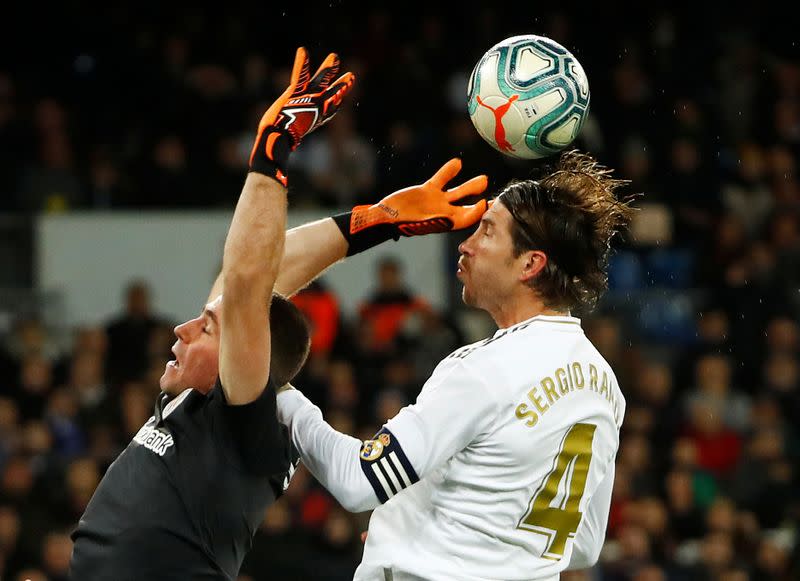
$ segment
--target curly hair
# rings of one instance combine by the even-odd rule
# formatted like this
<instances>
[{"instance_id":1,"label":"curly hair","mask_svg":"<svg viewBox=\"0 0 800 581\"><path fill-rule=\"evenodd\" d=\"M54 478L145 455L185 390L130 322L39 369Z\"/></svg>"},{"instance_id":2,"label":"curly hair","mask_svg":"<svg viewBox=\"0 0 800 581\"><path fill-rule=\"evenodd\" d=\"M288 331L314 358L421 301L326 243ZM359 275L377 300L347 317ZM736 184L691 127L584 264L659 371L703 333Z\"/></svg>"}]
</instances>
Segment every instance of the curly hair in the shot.
<instances>
[{"instance_id":1,"label":"curly hair","mask_svg":"<svg viewBox=\"0 0 800 581\"><path fill-rule=\"evenodd\" d=\"M497 198L509 211L513 218L512 229L513 252L516 257L529 250L542 250L547 257L546 265L538 275L529 280L528 284L538 293L548 308L569 309L578 308L591 310L607 288L608 281L606 271L613 237L628 225L633 211L630 205L631 198L619 201L614 192L628 181L611 178L611 170L601 165L589 155L573 150L562 154L553 169L539 180L529 180L510 182Z\"/></svg>"}]
</instances>

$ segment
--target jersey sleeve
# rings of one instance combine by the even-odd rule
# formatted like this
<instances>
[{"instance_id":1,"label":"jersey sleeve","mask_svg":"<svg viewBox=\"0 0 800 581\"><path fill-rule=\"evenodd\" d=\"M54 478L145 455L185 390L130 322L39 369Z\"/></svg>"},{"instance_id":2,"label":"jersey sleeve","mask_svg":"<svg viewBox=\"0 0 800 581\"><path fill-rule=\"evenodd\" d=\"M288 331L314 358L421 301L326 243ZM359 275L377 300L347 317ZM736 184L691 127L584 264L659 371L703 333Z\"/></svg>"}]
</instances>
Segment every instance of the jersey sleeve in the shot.
<instances>
[{"instance_id":1,"label":"jersey sleeve","mask_svg":"<svg viewBox=\"0 0 800 581\"><path fill-rule=\"evenodd\" d=\"M209 409L215 417L214 426L219 422L218 437L230 438L231 443L239 453L244 469L251 473L264 476L273 475L284 475L292 464L291 445L286 429L277 421L276 396L275 390L270 382L256 401L242 405L229 405L219 380L214 390L216 392Z\"/></svg>"},{"instance_id":2,"label":"jersey sleeve","mask_svg":"<svg viewBox=\"0 0 800 581\"><path fill-rule=\"evenodd\" d=\"M491 425L496 416L496 397L462 361L441 371L437 370L424 387L415 404L405 407L370 440L363 442L334 430L323 419L320 410L296 390L289 390L278 395L278 414L280 420L288 425L291 437L303 461L312 473L337 499L346 509L357 512L374 508L413 484L464 448Z\"/></svg>"},{"instance_id":3,"label":"jersey sleeve","mask_svg":"<svg viewBox=\"0 0 800 581\"><path fill-rule=\"evenodd\" d=\"M604 542L609 513L615 473L615 466L613 460L607 472L591 499L583 516L581 527L576 536L570 561L567 570L585 569L591 567L597 562Z\"/></svg>"}]
</instances>

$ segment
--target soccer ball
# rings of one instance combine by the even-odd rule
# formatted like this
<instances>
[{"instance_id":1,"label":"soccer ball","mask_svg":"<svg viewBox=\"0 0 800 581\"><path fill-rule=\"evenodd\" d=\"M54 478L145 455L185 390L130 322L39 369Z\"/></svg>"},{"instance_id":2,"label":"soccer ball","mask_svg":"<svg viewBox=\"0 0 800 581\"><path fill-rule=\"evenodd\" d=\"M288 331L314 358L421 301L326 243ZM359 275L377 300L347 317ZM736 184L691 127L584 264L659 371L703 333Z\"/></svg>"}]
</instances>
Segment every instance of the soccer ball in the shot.
<instances>
[{"instance_id":1,"label":"soccer ball","mask_svg":"<svg viewBox=\"0 0 800 581\"><path fill-rule=\"evenodd\" d=\"M565 48L549 38L532 35L523 35L505 39L487 51L473 69L468 85L468 109L471 120L480 135L498 151L515 158L532 159L541 158L554 154L563 149L576 138L587 116L590 98L588 79L578 60Z\"/></svg>"}]
</instances>

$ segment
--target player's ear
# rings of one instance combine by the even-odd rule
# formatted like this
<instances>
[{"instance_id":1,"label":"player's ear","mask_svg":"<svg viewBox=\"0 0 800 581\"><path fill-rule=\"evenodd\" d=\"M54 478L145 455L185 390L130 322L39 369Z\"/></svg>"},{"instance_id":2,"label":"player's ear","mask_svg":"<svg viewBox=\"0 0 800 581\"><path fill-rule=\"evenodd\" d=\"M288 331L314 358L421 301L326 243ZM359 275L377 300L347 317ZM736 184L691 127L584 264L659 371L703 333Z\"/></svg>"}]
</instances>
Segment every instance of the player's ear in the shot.
<instances>
[{"instance_id":1,"label":"player's ear","mask_svg":"<svg viewBox=\"0 0 800 581\"><path fill-rule=\"evenodd\" d=\"M520 275L520 279L522 282L526 282L538 275L545 267L548 259L546 254L540 250L530 250L522 254L524 261L522 267L522 271Z\"/></svg>"}]
</instances>

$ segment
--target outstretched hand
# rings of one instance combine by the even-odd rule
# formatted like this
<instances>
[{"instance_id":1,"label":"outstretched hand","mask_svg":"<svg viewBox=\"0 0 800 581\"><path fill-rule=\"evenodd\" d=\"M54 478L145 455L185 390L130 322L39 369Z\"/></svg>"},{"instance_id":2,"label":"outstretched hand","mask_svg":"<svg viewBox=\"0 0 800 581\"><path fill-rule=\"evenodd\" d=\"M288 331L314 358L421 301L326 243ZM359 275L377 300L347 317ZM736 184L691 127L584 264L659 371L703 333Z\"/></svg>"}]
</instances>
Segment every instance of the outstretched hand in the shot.
<instances>
[{"instance_id":1,"label":"outstretched hand","mask_svg":"<svg viewBox=\"0 0 800 581\"><path fill-rule=\"evenodd\" d=\"M397 229L397 235L412 236L445 232L467 228L478 222L487 209L487 200L481 200L471 205L458 205L454 203L466 197L482 194L488 186L488 178L484 175L476 176L460 185L448 190L443 189L460 172L462 165L460 159L454 158L441 167L431 178L422 184L402 189L389 195L376 204L353 207L350 225L350 234L355 234L362 230L381 225L390 225Z\"/></svg>"},{"instance_id":2,"label":"outstretched hand","mask_svg":"<svg viewBox=\"0 0 800 581\"><path fill-rule=\"evenodd\" d=\"M336 78L340 65L339 57L334 53L329 54L312 77L310 73L310 65L306 49L300 46L297 50L289 85L285 91L262 116L250 158L250 170L273 177L285 186L287 182L285 168L289 152L295 150L305 136L331 119L338 111L344 97L351 89L355 80L354 74L348 72Z\"/></svg>"}]
</instances>

